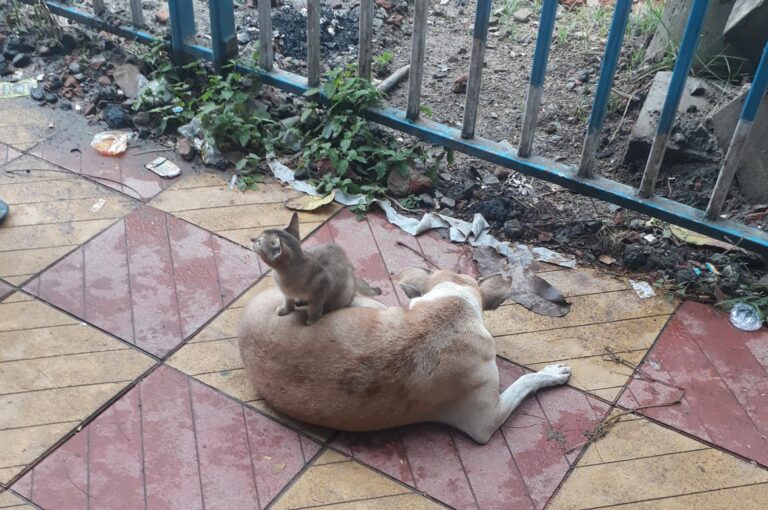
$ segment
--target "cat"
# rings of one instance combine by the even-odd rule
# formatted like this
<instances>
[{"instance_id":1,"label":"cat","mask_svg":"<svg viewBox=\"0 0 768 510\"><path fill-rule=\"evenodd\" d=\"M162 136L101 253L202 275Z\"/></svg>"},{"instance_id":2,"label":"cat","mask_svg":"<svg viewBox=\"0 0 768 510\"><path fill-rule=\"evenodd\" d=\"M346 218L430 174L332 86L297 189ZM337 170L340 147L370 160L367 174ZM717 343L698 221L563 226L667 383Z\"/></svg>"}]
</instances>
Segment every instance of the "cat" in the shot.
<instances>
[{"instance_id":1,"label":"cat","mask_svg":"<svg viewBox=\"0 0 768 510\"><path fill-rule=\"evenodd\" d=\"M284 303L276 309L277 316L283 316L292 313L296 307L306 305L307 309L307 317L305 323L308 326L318 321L326 313L349 306L357 293L364 296L377 296L381 294L381 289L369 286L366 282L356 277L351 261L341 247L333 243L302 249L300 242L298 214L294 213L288 226L284 229L268 229L257 237L251 239L253 249L259 256L274 272L274 280L284 296Z\"/></svg>"}]
</instances>

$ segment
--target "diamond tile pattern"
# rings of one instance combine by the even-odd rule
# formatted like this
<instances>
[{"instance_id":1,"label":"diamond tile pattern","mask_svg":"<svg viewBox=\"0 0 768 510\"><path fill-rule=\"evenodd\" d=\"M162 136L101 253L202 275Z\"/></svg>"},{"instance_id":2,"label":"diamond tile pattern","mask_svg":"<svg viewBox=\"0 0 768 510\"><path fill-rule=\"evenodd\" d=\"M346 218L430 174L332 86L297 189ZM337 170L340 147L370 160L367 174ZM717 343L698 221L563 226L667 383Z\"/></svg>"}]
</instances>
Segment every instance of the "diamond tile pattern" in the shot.
<instances>
[{"instance_id":1,"label":"diamond tile pattern","mask_svg":"<svg viewBox=\"0 0 768 510\"><path fill-rule=\"evenodd\" d=\"M553 510L567 509L571 510L592 508L683 509L699 508L706 509L762 509L768 495L768 472L675 432L636 417L625 416L599 441L591 445L549 506Z\"/></svg>"},{"instance_id":2,"label":"diamond tile pattern","mask_svg":"<svg viewBox=\"0 0 768 510\"><path fill-rule=\"evenodd\" d=\"M539 509L543 508L567 472L584 442L584 432L592 432L608 411L608 406L571 388L563 387L545 390L525 401L486 445L480 446L461 433L443 426L426 424L377 433L345 434L333 442L334 447L455 508L462 509ZM498 358L501 377L500 388L505 388L527 371Z\"/></svg>"},{"instance_id":3,"label":"diamond tile pattern","mask_svg":"<svg viewBox=\"0 0 768 510\"><path fill-rule=\"evenodd\" d=\"M134 349L63 313L20 292L15 292L0 303L0 411L0 483L8 483L30 464L152 365L152 360Z\"/></svg>"},{"instance_id":4,"label":"diamond tile pattern","mask_svg":"<svg viewBox=\"0 0 768 510\"><path fill-rule=\"evenodd\" d=\"M306 472L301 475L272 508L276 510L294 510L319 507L336 510L383 510L387 509L422 510L440 509L445 507L416 494L405 487L333 451L325 451Z\"/></svg>"},{"instance_id":5,"label":"diamond tile pattern","mask_svg":"<svg viewBox=\"0 0 768 510\"><path fill-rule=\"evenodd\" d=\"M216 173L207 172L186 177L158 196L151 205L220 235L234 242L250 248L250 239L268 228L281 228L287 225L293 212L285 208L282 201L302 195L273 181L258 184L257 189L243 192L229 188L229 175L220 172ZM310 212L299 212L300 230L301 237L306 237L326 220L341 208L338 204L332 203Z\"/></svg>"},{"instance_id":6,"label":"diamond tile pattern","mask_svg":"<svg viewBox=\"0 0 768 510\"><path fill-rule=\"evenodd\" d=\"M10 491L1 492L2 490L0 488L0 509L5 510L33 510L33 507L21 498L16 495Z\"/></svg>"},{"instance_id":7,"label":"diamond tile pattern","mask_svg":"<svg viewBox=\"0 0 768 510\"><path fill-rule=\"evenodd\" d=\"M736 330L729 322L727 315L700 304L688 302L674 316L643 364L641 369L651 377L683 388L685 392L681 405L642 410L646 415L706 441L768 466L768 333L765 329L752 333ZM639 378L634 378L620 402L629 408L673 402L680 390Z\"/></svg>"},{"instance_id":8,"label":"diamond tile pattern","mask_svg":"<svg viewBox=\"0 0 768 510\"><path fill-rule=\"evenodd\" d=\"M0 197L10 206L11 212L0 227L0 277L13 284L19 285L112 224L135 207L134 201L31 156L22 156L0 167Z\"/></svg>"},{"instance_id":9,"label":"diamond tile pattern","mask_svg":"<svg viewBox=\"0 0 768 510\"><path fill-rule=\"evenodd\" d=\"M100 509L106 510L144 508L195 510L206 508L257 509L265 507L320 449L318 445L268 418L167 367L160 367L37 466L13 487L16 491L45 508Z\"/></svg>"},{"instance_id":10,"label":"diamond tile pattern","mask_svg":"<svg viewBox=\"0 0 768 510\"><path fill-rule=\"evenodd\" d=\"M136 210L95 238L63 259L25 286L29 292L157 356L163 356L195 331L259 278L261 269L254 253L156 209L146 206Z\"/></svg>"}]
</instances>

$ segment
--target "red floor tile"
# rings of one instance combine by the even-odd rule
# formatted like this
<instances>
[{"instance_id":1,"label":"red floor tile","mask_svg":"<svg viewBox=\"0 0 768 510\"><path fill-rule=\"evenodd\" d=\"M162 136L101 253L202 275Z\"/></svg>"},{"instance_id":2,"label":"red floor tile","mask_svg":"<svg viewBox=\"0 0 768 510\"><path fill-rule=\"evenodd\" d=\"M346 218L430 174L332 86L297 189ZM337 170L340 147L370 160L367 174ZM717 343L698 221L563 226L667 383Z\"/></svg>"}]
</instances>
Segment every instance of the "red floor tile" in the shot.
<instances>
[{"instance_id":1,"label":"red floor tile","mask_svg":"<svg viewBox=\"0 0 768 510\"><path fill-rule=\"evenodd\" d=\"M727 315L701 304L686 302L678 310L642 365L642 369L652 377L684 388L683 404L642 411L648 416L721 447L768 466L768 377L765 354L768 349L768 332L765 328L752 333L737 330L729 323ZM674 400L680 391L651 381L633 379L619 403L631 407L663 404Z\"/></svg>"},{"instance_id":2,"label":"red floor tile","mask_svg":"<svg viewBox=\"0 0 768 510\"><path fill-rule=\"evenodd\" d=\"M191 165L180 159L174 150L151 141L143 140L132 142L126 152L122 156L111 157L99 155L90 145L94 134L105 129L103 125L89 125L82 119L76 117L72 119L75 125L66 130L58 130L49 138L32 149L30 153L57 165L138 199L147 201L176 182L180 177L169 179L162 178L145 168L146 164L159 157L165 157L177 164L182 170L182 175L193 170Z\"/></svg>"},{"instance_id":3,"label":"red floor tile","mask_svg":"<svg viewBox=\"0 0 768 510\"><path fill-rule=\"evenodd\" d=\"M370 433L343 434L333 443L334 447L455 508L504 509L541 509L545 506L580 451L587 431L592 431L608 412L608 406L569 387L546 389L524 403L486 445L480 446L458 431L437 424L422 424L389 431ZM501 388L505 388L526 371L498 357Z\"/></svg>"},{"instance_id":4,"label":"red floor tile","mask_svg":"<svg viewBox=\"0 0 768 510\"><path fill-rule=\"evenodd\" d=\"M27 291L157 356L163 356L189 336L259 278L261 271L257 257L252 252L199 228L151 207L146 206L134 211L25 285Z\"/></svg>"},{"instance_id":5,"label":"red floor tile","mask_svg":"<svg viewBox=\"0 0 768 510\"><path fill-rule=\"evenodd\" d=\"M44 508L69 509L180 509L225 508L229 509L264 508L305 465L319 449L318 445L264 416L169 368L160 367L14 485L16 491Z\"/></svg>"}]
</instances>

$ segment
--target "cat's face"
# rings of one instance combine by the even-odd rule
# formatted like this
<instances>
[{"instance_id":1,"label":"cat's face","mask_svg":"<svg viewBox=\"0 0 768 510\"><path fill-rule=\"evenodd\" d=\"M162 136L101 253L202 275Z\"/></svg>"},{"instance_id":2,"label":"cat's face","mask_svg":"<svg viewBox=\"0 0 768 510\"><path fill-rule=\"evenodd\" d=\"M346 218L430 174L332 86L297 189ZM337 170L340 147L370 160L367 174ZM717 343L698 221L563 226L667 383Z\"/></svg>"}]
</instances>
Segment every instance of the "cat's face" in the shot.
<instances>
[{"instance_id":1,"label":"cat's face","mask_svg":"<svg viewBox=\"0 0 768 510\"><path fill-rule=\"evenodd\" d=\"M294 254L300 253L300 244L298 226L298 215L294 213L290 223L284 230L279 230L273 229L267 230L257 237L251 239L252 248L266 264L272 267L280 266L290 261Z\"/></svg>"}]
</instances>

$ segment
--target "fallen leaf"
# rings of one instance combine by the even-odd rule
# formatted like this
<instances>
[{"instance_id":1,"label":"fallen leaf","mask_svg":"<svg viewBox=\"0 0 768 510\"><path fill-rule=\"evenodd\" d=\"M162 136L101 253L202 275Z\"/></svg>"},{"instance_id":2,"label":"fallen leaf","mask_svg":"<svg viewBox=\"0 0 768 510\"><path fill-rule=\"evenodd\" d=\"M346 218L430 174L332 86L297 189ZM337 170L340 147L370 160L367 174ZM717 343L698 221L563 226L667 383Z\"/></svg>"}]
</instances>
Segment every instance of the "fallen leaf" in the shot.
<instances>
[{"instance_id":1,"label":"fallen leaf","mask_svg":"<svg viewBox=\"0 0 768 510\"><path fill-rule=\"evenodd\" d=\"M303 195L289 199L283 202L286 208L299 211L313 211L331 203L335 197L335 191L325 196L321 196Z\"/></svg>"},{"instance_id":2,"label":"fallen leaf","mask_svg":"<svg viewBox=\"0 0 768 510\"><path fill-rule=\"evenodd\" d=\"M705 246L719 248L725 250L732 250L735 248L732 244L717 240L712 238L675 225L670 225L670 231L676 238L686 243L698 246Z\"/></svg>"},{"instance_id":3,"label":"fallen leaf","mask_svg":"<svg viewBox=\"0 0 768 510\"><path fill-rule=\"evenodd\" d=\"M286 469L286 464L282 463L277 463L279 464L274 464L272 467L272 472L273 474L277 474L281 472Z\"/></svg>"},{"instance_id":4,"label":"fallen leaf","mask_svg":"<svg viewBox=\"0 0 768 510\"><path fill-rule=\"evenodd\" d=\"M599 261L607 265L612 265L617 261L614 257L607 255L604 254L599 257Z\"/></svg>"}]
</instances>

